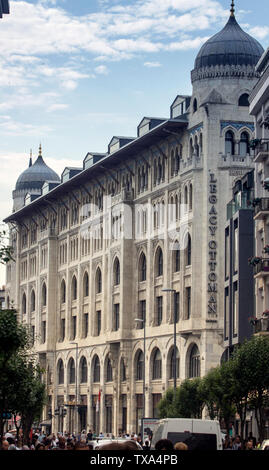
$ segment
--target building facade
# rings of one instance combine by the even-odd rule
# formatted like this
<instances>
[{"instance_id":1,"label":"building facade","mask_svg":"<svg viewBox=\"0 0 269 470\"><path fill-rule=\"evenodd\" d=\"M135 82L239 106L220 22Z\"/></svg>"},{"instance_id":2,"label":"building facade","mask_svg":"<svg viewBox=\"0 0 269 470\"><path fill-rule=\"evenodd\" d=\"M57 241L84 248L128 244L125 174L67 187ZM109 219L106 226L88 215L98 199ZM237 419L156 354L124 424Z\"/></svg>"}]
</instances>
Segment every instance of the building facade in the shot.
<instances>
[{"instance_id":1,"label":"building facade","mask_svg":"<svg viewBox=\"0 0 269 470\"><path fill-rule=\"evenodd\" d=\"M9 4L9 0L0 0L0 18L2 18L4 14L8 14L10 13Z\"/></svg>"},{"instance_id":2,"label":"building facade","mask_svg":"<svg viewBox=\"0 0 269 470\"><path fill-rule=\"evenodd\" d=\"M201 376L219 364L224 350L224 267L226 211L234 181L253 167L253 156L249 144L253 137L254 123L248 112L248 98L259 76L254 67L264 51L258 42L244 32L237 23L232 8L230 18L223 30L204 44L196 59L192 76L193 96L178 95L171 105L169 118L144 117L138 126L136 137L113 136L104 154L89 152L83 162L83 168L65 168L60 181L48 171L40 160L42 180L41 194L32 191L40 181L28 168L19 179L14 196L14 211L6 220L10 226L16 261L7 267L7 303L14 302L20 321L31 325L36 353L44 369L51 409L53 430L75 430L87 427L103 432L138 431L142 416L153 417L157 415L157 404L168 387L172 386L175 370L178 384L186 378ZM174 318L176 322L176 356L173 347ZM163 290L169 288L175 290L174 303L170 293ZM68 409L63 417L62 408Z\"/></svg>"},{"instance_id":3,"label":"building facade","mask_svg":"<svg viewBox=\"0 0 269 470\"><path fill-rule=\"evenodd\" d=\"M256 186L254 218L255 222L255 238L256 244L255 248L254 271L256 302L255 318L253 320L255 334L269 334L269 279L268 275L269 271L269 231L268 227L269 205L269 196L268 198L269 182L269 47L259 61L256 67L257 72L260 74L260 78L253 90L250 97L250 113L255 117L255 172Z\"/></svg>"},{"instance_id":4,"label":"building facade","mask_svg":"<svg viewBox=\"0 0 269 470\"><path fill-rule=\"evenodd\" d=\"M254 194L254 169L245 174L241 179L236 180L233 189L233 197L227 206L227 221L225 229L225 253L224 262L225 272L224 295L224 346L226 347L223 359L228 360L233 351L235 346L242 343L245 339L250 338L253 333L251 321L255 309L254 302L254 287L253 270L248 260L254 256L254 222L253 218L254 214L253 204Z\"/></svg>"}]
</instances>

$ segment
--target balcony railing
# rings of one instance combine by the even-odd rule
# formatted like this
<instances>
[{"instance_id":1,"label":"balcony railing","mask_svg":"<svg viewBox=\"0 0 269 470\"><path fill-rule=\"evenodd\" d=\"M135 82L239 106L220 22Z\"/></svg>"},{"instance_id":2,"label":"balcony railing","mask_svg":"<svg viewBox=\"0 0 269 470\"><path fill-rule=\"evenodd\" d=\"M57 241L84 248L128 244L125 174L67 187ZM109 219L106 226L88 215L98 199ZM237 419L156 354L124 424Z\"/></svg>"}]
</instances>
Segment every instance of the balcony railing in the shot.
<instances>
[{"instance_id":1,"label":"balcony railing","mask_svg":"<svg viewBox=\"0 0 269 470\"><path fill-rule=\"evenodd\" d=\"M49 237L53 237L57 236L57 233L55 228L50 228L52 227L45 229L40 231L40 240L42 240Z\"/></svg>"},{"instance_id":2,"label":"balcony railing","mask_svg":"<svg viewBox=\"0 0 269 470\"><path fill-rule=\"evenodd\" d=\"M254 267L254 275L257 276L268 276L269 274L269 258L265 259L261 259Z\"/></svg>"},{"instance_id":3,"label":"balcony railing","mask_svg":"<svg viewBox=\"0 0 269 470\"><path fill-rule=\"evenodd\" d=\"M254 211L254 218L256 219L260 219L269 214L269 198L257 198L257 199L253 201Z\"/></svg>"},{"instance_id":4,"label":"balcony railing","mask_svg":"<svg viewBox=\"0 0 269 470\"><path fill-rule=\"evenodd\" d=\"M255 163L259 162L263 162L265 160L269 157L269 139L262 139L259 144L255 147L255 153L254 161Z\"/></svg>"},{"instance_id":5,"label":"balcony railing","mask_svg":"<svg viewBox=\"0 0 269 470\"><path fill-rule=\"evenodd\" d=\"M259 333L263 333L268 332L269 335L269 317L263 317L256 320L254 326L254 332L255 334Z\"/></svg>"}]
</instances>

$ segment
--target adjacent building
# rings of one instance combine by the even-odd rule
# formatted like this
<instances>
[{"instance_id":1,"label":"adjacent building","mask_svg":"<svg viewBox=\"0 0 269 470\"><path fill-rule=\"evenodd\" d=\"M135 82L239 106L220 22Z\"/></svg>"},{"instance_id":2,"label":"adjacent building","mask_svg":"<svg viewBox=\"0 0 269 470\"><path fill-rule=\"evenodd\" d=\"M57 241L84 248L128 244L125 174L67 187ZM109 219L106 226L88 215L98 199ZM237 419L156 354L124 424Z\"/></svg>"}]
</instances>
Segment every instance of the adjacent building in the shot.
<instances>
[{"instance_id":1,"label":"adjacent building","mask_svg":"<svg viewBox=\"0 0 269 470\"><path fill-rule=\"evenodd\" d=\"M254 289L253 270L248 260L254 256L254 222L253 218L254 214L253 204L254 194L254 169L245 174L245 176L236 180L233 186L233 197L227 206L227 221L225 231L225 253L224 262L225 272L224 295L224 346L226 347L223 357L224 361L228 359L232 353L235 345L241 344L245 339L250 338L253 332L251 321L255 310L254 301Z\"/></svg>"},{"instance_id":2,"label":"adjacent building","mask_svg":"<svg viewBox=\"0 0 269 470\"><path fill-rule=\"evenodd\" d=\"M268 226L269 218L269 116L269 47L260 59L256 67L256 71L260 74L260 78L253 90L250 97L250 112L255 118L255 156L254 160L255 164L255 183L256 187L254 216L255 222L255 237L256 241L255 252L254 269L256 304L256 314L253 320L254 326L254 332L257 334L269 334L269 230Z\"/></svg>"},{"instance_id":3,"label":"adjacent building","mask_svg":"<svg viewBox=\"0 0 269 470\"><path fill-rule=\"evenodd\" d=\"M255 67L263 52L261 45L242 30L236 21L233 6L229 20L223 29L204 44L197 56L191 76L193 89L191 96L177 95L170 108L170 116L161 118L143 117L133 137L113 136L104 153L88 152L80 168L65 168L60 179L45 163L41 151L36 161L19 177L13 194L14 212L5 220L10 224L11 240L15 250L16 262L9 263L7 270L6 297L8 303L14 301L20 321L31 325L36 353L44 369L50 403L46 412L52 411L52 430L91 428L102 432L138 431L141 416L153 417L157 415L157 404L168 387L173 386L174 372L178 383L187 378L202 376L220 363L224 350L225 247L226 209L235 181L253 168L253 152L249 146L254 134L254 123L248 112L249 96L259 77ZM176 355L174 351L174 319L176 319ZM170 293L164 292L167 288L175 290L174 303ZM244 225L240 215L238 221L240 227Z\"/></svg>"},{"instance_id":4,"label":"adjacent building","mask_svg":"<svg viewBox=\"0 0 269 470\"><path fill-rule=\"evenodd\" d=\"M8 14L10 13L9 6L9 0L0 0L0 18L4 17L3 16L3 14Z\"/></svg>"}]
</instances>

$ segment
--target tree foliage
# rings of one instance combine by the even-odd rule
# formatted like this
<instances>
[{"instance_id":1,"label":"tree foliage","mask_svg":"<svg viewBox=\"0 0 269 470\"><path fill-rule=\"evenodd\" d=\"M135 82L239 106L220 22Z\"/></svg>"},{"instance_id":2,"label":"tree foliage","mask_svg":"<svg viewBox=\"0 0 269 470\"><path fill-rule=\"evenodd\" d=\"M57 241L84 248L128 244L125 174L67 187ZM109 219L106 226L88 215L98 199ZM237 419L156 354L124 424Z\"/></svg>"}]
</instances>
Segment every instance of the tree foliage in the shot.
<instances>
[{"instance_id":1,"label":"tree foliage","mask_svg":"<svg viewBox=\"0 0 269 470\"><path fill-rule=\"evenodd\" d=\"M12 412L15 416L20 414L25 438L27 439L31 425L35 417L39 417L45 400L45 386L40 379L41 371L31 351L31 337L28 328L17 322L16 313L14 310L0 310L0 435L3 435L4 423L3 413Z\"/></svg>"},{"instance_id":2,"label":"tree foliage","mask_svg":"<svg viewBox=\"0 0 269 470\"><path fill-rule=\"evenodd\" d=\"M224 422L228 433L230 421L234 418L236 411L240 416L242 437L245 433L245 427L247 411L250 409L254 410L259 432L259 438L264 439L266 409L269 405L269 336L259 336L251 338L236 348L230 360L211 370L201 379L187 379L177 389L175 395L173 390L169 389L159 404L159 414L160 418L170 417L187 418L201 418L202 410L206 407L210 419L217 419Z\"/></svg>"}]
</instances>

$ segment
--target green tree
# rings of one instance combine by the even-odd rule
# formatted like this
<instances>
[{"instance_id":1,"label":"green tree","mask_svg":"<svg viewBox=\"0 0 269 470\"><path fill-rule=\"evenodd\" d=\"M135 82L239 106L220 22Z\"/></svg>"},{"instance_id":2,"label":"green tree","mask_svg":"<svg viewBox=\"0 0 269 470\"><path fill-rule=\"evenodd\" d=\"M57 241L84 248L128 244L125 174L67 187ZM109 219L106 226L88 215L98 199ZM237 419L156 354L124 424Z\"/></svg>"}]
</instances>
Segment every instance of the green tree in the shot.
<instances>
[{"instance_id":1,"label":"green tree","mask_svg":"<svg viewBox=\"0 0 269 470\"><path fill-rule=\"evenodd\" d=\"M0 435L3 435L4 424L5 420L2 414L8 411L21 416L26 437L30 422L32 424L34 416L39 415L44 404L45 396L45 388L40 379L40 371L39 366L35 364L35 359L31 351L31 337L28 328L17 322L16 313L14 310L0 310Z\"/></svg>"},{"instance_id":2,"label":"green tree","mask_svg":"<svg viewBox=\"0 0 269 470\"><path fill-rule=\"evenodd\" d=\"M176 393L174 398L174 393L173 389L169 389L164 396L160 402L158 407L159 413L160 418L172 417L183 418L201 418L204 404L200 392L200 388L201 378L196 378L191 380L187 379L177 388Z\"/></svg>"},{"instance_id":3,"label":"green tree","mask_svg":"<svg viewBox=\"0 0 269 470\"><path fill-rule=\"evenodd\" d=\"M269 355L269 336L258 336L245 341L241 346L236 349L232 357L234 379L243 390L242 394L244 402L254 410L259 432L259 439L263 440L265 435L265 409L269 404L269 363L268 359Z\"/></svg>"}]
</instances>

